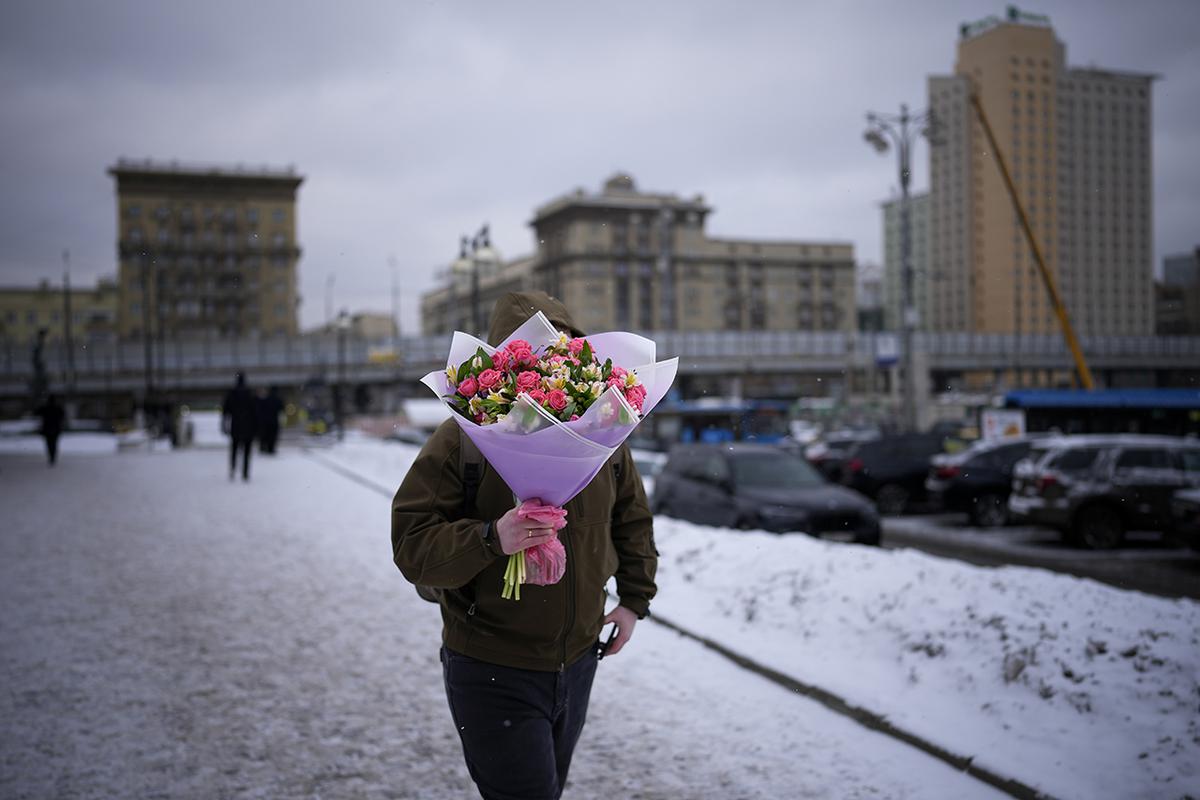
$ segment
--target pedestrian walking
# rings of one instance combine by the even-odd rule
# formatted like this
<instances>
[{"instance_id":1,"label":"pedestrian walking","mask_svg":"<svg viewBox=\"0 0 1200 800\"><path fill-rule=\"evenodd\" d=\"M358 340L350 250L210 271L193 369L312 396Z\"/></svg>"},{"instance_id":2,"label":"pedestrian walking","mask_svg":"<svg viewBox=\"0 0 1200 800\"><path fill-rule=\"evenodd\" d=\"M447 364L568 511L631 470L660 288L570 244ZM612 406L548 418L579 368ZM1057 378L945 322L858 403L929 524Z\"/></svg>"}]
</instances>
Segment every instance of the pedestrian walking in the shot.
<instances>
[{"instance_id":1,"label":"pedestrian walking","mask_svg":"<svg viewBox=\"0 0 1200 800\"><path fill-rule=\"evenodd\" d=\"M236 376L234 387L227 392L222 407L222 427L230 437L230 461L229 476L231 481L235 479L239 450L242 455L242 479L248 482L251 450L256 431L256 416L255 399L248 388L244 374L240 372Z\"/></svg>"},{"instance_id":2,"label":"pedestrian walking","mask_svg":"<svg viewBox=\"0 0 1200 800\"><path fill-rule=\"evenodd\" d=\"M41 418L40 433L44 439L47 452L49 466L56 465L59 438L62 432L65 415L64 409L59 403L56 395L50 394L42 406L37 410L37 414Z\"/></svg>"},{"instance_id":3,"label":"pedestrian walking","mask_svg":"<svg viewBox=\"0 0 1200 800\"><path fill-rule=\"evenodd\" d=\"M257 398L257 432L261 452L265 454L275 454L280 428L279 416L283 409L283 404L276 386L272 386L266 394Z\"/></svg>"},{"instance_id":4,"label":"pedestrian walking","mask_svg":"<svg viewBox=\"0 0 1200 800\"><path fill-rule=\"evenodd\" d=\"M446 420L425 444L395 495L392 508L392 543L395 564L410 582L437 589L443 624L441 659L450 714L460 738L467 768L483 799L548 800L562 795L574 750L585 721L592 684L600 657L620 653L654 597L657 556L652 537L652 516L628 447L624 444L584 490L565 505L567 526L559 530L518 514L510 488L486 465L466 463L469 443L453 420ZM554 585L524 587L520 601L501 599L501 588L509 556L557 536L567 550L566 574ZM560 302L539 293L510 293L496 302L488 340L497 345L539 309L561 330L582 336ZM615 575L619 606L605 615L605 583ZM599 642L602 627L615 624L607 647Z\"/></svg>"}]
</instances>

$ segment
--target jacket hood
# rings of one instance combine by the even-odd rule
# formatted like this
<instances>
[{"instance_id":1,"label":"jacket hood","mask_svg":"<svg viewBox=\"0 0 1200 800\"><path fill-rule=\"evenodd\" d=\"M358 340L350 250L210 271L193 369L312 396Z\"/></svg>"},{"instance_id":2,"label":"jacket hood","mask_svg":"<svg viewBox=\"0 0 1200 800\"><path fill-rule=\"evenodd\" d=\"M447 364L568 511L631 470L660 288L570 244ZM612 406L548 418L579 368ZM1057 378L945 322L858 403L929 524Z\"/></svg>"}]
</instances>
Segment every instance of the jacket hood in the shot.
<instances>
[{"instance_id":1,"label":"jacket hood","mask_svg":"<svg viewBox=\"0 0 1200 800\"><path fill-rule=\"evenodd\" d=\"M498 299L493 310L487 340L490 345L497 346L522 324L539 311L543 312L550 322L558 328L575 336L586 335L574 323L565 306L558 300L539 290L528 292L509 292Z\"/></svg>"}]
</instances>

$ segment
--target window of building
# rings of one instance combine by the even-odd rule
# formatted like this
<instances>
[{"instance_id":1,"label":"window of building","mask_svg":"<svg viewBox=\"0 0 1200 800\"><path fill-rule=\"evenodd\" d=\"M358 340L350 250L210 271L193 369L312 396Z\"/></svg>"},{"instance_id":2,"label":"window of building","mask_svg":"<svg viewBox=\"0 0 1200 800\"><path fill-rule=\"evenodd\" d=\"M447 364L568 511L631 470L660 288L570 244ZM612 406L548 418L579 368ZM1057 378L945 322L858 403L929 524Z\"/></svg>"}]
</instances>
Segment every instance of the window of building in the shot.
<instances>
[{"instance_id":1,"label":"window of building","mask_svg":"<svg viewBox=\"0 0 1200 800\"><path fill-rule=\"evenodd\" d=\"M258 223L259 219L259 212L257 208L250 207L246 211L246 219L249 224L254 225Z\"/></svg>"}]
</instances>

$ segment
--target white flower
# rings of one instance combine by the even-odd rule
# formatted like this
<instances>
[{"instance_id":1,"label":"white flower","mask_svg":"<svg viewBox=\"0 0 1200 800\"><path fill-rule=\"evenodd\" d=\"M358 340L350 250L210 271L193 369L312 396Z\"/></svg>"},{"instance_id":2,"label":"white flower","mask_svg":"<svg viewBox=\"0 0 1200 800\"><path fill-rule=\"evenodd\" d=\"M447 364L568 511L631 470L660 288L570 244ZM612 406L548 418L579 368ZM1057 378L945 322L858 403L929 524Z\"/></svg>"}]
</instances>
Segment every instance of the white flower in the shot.
<instances>
[{"instance_id":1,"label":"white flower","mask_svg":"<svg viewBox=\"0 0 1200 800\"><path fill-rule=\"evenodd\" d=\"M606 388L602 382L596 381L591 384L591 394L593 398L599 398Z\"/></svg>"}]
</instances>

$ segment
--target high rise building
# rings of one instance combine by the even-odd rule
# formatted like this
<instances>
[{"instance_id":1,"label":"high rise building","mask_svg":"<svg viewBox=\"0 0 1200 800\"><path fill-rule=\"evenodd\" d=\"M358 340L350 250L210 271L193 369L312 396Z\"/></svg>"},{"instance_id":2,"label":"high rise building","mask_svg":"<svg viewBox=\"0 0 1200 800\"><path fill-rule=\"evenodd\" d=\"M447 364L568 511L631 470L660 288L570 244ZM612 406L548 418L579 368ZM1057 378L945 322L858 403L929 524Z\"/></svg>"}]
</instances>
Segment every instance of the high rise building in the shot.
<instances>
[{"instance_id":1,"label":"high rise building","mask_svg":"<svg viewBox=\"0 0 1200 800\"><path fill-rule=\"evenodd\" d=\"M121 337L161 339L202 335L225 337L289 336L297 333L297 262L301 253L296 239L296 191L304 178L291 170L250 170L184 166L122 159L107 171L116 179L120 303L117 322Z\"/></svg>"},{"instance_id":2,"label":"high rise building","mask_svg":"<svg viewBox=\"0 0 1200 800\"><path fill-rule=\"evenodd\" d=\"M1152 75L1066 66L1065 49L1046 19L1010 9L1006 19L991 18L962 28L954 74L928 78L929 104L939 122L939 143L931 148L930 203L931 274L929 316L931 329L1024 334L1057 334L1060 328L999 170L968 97L976 90L1075 328L1081 334L1147 335L1154 333L1150 120Z\"/></svg>"},{"instance_id":3,"label":"high rise building","mask_svg":"<svg viewBox=\"0 0 1200 800\"><path fill-rule=\"evenodd\" d=\"M901 248L901 199L897 198L883 203L884 237L884 263L882 283L884 330L901 331L904 305L904 281ZM911 245L910 259L913 276L913 305L917 312L916 330L924 330L929 328L929 297L931 282L938 278L931 274L929 255L930 222L929 217L930 198L928 192L910 195L909 204Z\"/></svg>"}]
</instances>

